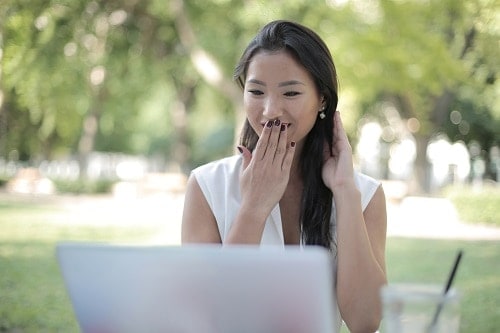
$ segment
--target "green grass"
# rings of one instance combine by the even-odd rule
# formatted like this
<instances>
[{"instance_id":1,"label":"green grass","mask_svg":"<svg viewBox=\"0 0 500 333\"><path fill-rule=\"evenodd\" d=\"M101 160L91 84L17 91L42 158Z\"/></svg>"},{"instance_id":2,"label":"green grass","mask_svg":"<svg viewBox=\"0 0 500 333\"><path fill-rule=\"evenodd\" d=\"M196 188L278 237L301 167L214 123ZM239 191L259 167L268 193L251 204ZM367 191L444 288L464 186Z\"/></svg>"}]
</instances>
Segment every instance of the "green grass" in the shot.
<instances>
[{"instance_id":1,"label":"green grass","mask_svg":"<svg viewBox=\"0 0 500 333\"><path fill-rule=\"evenodd\" d=\"M479 190L469 186L450 186L443 191L445 196L449 198L454 205L461 220L470 223L479 223L492 225L500 227L500 187L496 185L486 184Z\"/></svg>"},{"instance_id":2,"label":"green grass","mask_svg":"<svg viewBox=\"0 0 500 333\"><path fill-rule=\"evenodd\" d=\"M159 230L149 226L139 227L97 226L93 227L60 222L62 216L66 213L59 208L51 205L15 204L0 204L0 332L78 332L78 327L73 314L54 255L54 246L58 240L86 240L97 241L142 242L155 235ZM500 241L460 241L389 238L387 242L387 257L388 277L390 282L424 282L444 284L457 251L460 247L465 252L456 277L455 285L463 295L462 302L461 332L470 332L491 333L500 331Z\"/></svg>"},{"instance_id":3,"label":"green grass","mask_svg":"<svg viewBox=\"0 0 500 333\"><path fill-rule=\"evenodd\" d=\"M416 282L435 283L444 285L458 250L463 249L464 253L456 275L454 285L462 294L461 305L461 332L495 333L500 331L500 241L463 241L405 239L389 238L387 245L387 256L388 278L390 282Z\"/></svg>"},{"instance_id":4,"label":"green grass","mask_svg":"<svg viewBox=\"0 0 500 333\"><path fill-rule=\"evenodd\" d=\"M136 242L146 241L159 230L150 226L140 227L96 226L72 225L55 222L67 216L66 212L54 206L44 206L29 204L0 204L0 332L78 332L78 327L63 282L55 257L54 248L57 241L64 240L87 241Z\"/></svg>"}]
</instances>

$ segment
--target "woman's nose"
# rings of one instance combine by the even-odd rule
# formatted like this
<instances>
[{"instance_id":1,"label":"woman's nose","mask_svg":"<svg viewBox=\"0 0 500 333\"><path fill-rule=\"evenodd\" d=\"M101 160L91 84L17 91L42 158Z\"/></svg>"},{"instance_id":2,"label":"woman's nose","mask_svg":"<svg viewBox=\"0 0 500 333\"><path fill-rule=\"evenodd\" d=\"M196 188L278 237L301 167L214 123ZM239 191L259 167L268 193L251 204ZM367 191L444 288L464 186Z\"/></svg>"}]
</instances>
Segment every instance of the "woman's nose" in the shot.
<instances>
[{"instance_id":1,"label":"woman's nose","mask_svg":"<svg viewBox=\"0 0 500 333\"><path fill-rule=\"evenodd\" d=\"M265 104L264 105L263 115L268 119L275 119L279 118L282 114L282 108L279 102L274 99L269 98L271 99L267 99Z\"/></svg>"}]
</instances>

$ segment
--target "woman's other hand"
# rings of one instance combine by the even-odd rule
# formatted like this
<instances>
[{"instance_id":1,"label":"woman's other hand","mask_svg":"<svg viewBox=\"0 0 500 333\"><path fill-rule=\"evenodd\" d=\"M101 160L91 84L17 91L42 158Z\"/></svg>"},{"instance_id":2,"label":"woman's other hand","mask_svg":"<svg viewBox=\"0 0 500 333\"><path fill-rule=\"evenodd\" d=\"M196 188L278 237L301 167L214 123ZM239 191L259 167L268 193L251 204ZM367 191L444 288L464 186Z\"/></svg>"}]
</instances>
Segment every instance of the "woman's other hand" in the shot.
<instances>
[{"instance_id":1,"label":"woman's other hand","mask_svg":"<svg viewBox=\"0 0 500 333\"><path fill-rule=\"evenodd\" d=\"M332 152L331 154L327 143L325 143L324 154L324 162L322 170L322 175L323 181L328 188L333 192L337 189L346 185L354 185L354 179L353 161L352 152L352 148L349 142L340 117L340 112L336 111L333 118L334 126L333 125L334 131L332 147Z\"/></svg>"}]
</instances>

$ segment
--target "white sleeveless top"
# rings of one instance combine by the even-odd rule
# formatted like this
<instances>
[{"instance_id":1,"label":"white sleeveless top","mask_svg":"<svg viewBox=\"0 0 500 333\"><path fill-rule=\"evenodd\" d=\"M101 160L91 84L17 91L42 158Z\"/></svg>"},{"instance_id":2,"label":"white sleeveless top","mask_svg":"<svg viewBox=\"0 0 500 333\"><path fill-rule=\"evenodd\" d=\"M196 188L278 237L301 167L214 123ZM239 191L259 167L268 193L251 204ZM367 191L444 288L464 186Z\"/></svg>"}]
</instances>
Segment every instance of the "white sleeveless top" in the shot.
<instances>
[{"instance_id":1,"label":"white sleeveless top","mask_svg":"<svg viewBox=\"0 0 500 333\"><path fill-rule=\"evenodd\" d=\"M241 200L239 179L241 166L243 160L241 155L235 155L200 166L192 171L216 219L221 239L223 241L228 233L235 218L239 210ZM277 204L272 211L266 222L263 234L261 241L261 245L280 245L284 246L284 241L279 204ZM355 182L361 194L361 201L363 212L371 200L380 183L374 179L359 172L355 172ZM331 223L335 224L335 206L333 201L332 203L333 207L332 212Z\"/></svg>"},{"instance_id":2,"label":"white sleeveless top","mask_svg":"<svg viewBox=\"0 0 500 333\"><path fill-rule=\"evenodd\" d=\"M192 171L215 217L222 242L224 241L239 210L241 201L240 188L240 183L239 179L241 166L243 160L241 155L235 155L200 166ZM261 246L270 245L285 247L279 203L273 209L266 221L261 241ZM381 183L372 178L356 171L354 175L356 185L360 191L363 212ZM332 224L333 238L336 239L335 226L335 205L332 201L332 211L330 222ZM338 323L341 323L337 302L335 301L335 314ZM334 268L336 268L336 255L334 255Z\"/></svg>"}]
</instances>

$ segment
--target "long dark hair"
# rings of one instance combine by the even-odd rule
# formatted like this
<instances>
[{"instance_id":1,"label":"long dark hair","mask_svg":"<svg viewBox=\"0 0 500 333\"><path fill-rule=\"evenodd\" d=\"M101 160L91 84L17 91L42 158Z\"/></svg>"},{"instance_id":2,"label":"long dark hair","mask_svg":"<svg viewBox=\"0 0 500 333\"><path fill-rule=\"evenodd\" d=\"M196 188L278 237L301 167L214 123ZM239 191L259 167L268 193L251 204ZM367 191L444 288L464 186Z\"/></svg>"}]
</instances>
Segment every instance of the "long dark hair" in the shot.
<instances>
[{"instance_id":1,"label":"long dark hair","mask_svg":"<svg viewBox=\"0 0 500 333\"><path fill-rule=\"evenodd\" d=\"M246 48L235 69L233 78L243 90L248 66L254 55L261 51L285 51L294 57L311 75L318 91L324 98L325 107L324 112L326 116L324 119L317 119L312 129L307 135L302 152L300 170L304 185L302 196L300 219L302 242L308 245L320 245L332 250L332 232L330 224L330 218L332 210L332 193L324 184L322 180L323 151L325 141L329 144L330 154L332 150L333 128L333 115L336 109L338 101L338 84L336 71L330 51L322 39L313 30L294 22L280 20L271 22L264 26ZM239 142L252 151L255 147L259 137L246 119Z\"/></svg>"}]
</instances>

